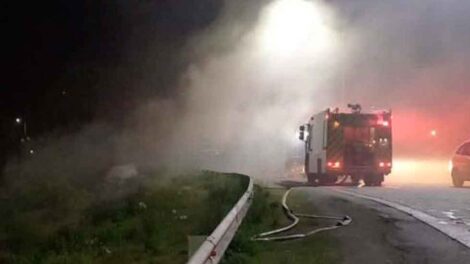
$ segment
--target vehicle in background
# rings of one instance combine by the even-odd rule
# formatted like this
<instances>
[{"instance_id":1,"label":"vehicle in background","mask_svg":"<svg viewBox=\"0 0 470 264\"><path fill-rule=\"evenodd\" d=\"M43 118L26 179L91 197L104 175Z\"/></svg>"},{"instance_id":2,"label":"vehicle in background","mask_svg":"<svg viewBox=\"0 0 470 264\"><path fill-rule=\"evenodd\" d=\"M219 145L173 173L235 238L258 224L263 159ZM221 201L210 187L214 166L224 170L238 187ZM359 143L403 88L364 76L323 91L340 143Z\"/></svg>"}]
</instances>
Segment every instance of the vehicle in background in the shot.
<instances>
[{"instance_id":1,"label":"vehicle in background","mask_svg":"<svg viewBox=\"0 0 470 264\"><path fill-rule=\"evenodd\" d=\"M462 187L465 181L470 181L470 141L467 141L460 146L457 150L450 163L451 174L453 185L456 187Z\"/></svg>"},{"instance_id":2,"label":"vehicle in background","mask_svg":"<svg viewBox=\"0 0 470 264\"><path fill-rule=\"evenodd\" d=\"M347 105L352 111L348 113L341 113L338 109L332 110L328 109L311 117L308 123L300 127L299 139L305 141L305 172L309 183L323 185L333 184L337 181L339 176L350 177L353 184L357 185L362 178L366 186L380 186L384 180L384 176L390 174L392 169L392 118L391 111L378 111L370 113L361 113L361 105Z\"/></svg>"}]
</instances>

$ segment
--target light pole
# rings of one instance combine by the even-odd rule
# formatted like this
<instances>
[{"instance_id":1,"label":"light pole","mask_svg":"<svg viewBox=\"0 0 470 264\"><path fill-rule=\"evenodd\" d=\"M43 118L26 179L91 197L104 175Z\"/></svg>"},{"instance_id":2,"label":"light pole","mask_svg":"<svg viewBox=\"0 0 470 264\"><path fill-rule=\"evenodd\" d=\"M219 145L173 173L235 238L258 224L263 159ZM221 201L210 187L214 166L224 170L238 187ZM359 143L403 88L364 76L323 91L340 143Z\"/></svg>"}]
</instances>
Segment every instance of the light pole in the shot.
<instances>
[{"instance_id":1,"label":"light pole","mask_svg":"<svg viewBox=\"0 0 470 264\"><path fill-rule=\"evenodd\" d=\"M15 119L15 123L19 125L23 125L23 133L24 139L27 139L28 138L27 133L27 125L26 121L21 118L22 117L18 117Z\"/></svg>"},{"instance_id":2,"label":"light pole","mask_svg":"<svg viewBox=\"0 0 470 264\"><path fill-rule=\"evenodd\" d=\"M20 147L20 152L21 154L21 149L24 148L28 149L29 148L28 154L33 155L35 152L33 148L31 148L30 138L29 139L27 128L27 122L23 119L20 117L16 117L15 120L16 125L20 126L21 124L22 128L22 134L23 134L20 139L21 144L22 143Z\"/></svg>"}]
</instances>

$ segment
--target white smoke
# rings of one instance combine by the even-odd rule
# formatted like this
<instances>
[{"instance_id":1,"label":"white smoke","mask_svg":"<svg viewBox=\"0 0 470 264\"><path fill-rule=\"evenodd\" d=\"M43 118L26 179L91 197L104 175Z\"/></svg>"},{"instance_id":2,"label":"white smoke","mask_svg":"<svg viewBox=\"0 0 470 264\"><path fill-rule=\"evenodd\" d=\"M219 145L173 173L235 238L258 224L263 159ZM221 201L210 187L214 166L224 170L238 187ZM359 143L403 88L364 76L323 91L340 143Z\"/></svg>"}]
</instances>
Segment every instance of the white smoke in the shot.
<instances>
[{"instance_id":1,"label":"white smoke","mask_svg":"<svg viewBox=\"0 0 470 264\"><path fill-rule=\"evenodd\" d=\"M329 86L341 60L341 45L333 27L334 15L332 11L316 2L297 0L279 0L271 3L262 10L257 25L237 38L234 43L228 30L233 24L222 21L204 36L191 43L192 50L208 50L207 45L211 45L215 34L217 41L228 41L234 48L228 52L216 53L207 52L191 65L183 78L188 85L184 94L185 112L177 127L172 145L191 155L203 155L204 149L213 149L222 158L208 161L199 160L201 166L217 169L233 171L266 177L277 177L282 175L286 159L300 143L296 136L296 130L312 112L325 108L332 102Z\"/></svg>"},{"instance_id":2,"label":"white smoke","mask_svg":"<svg viewBox=\"0 0 470 264\"><path fill-rule=\"evenodd\" d=\"M469 67L467 52L470 33L466 27L468 3L456 0L448 5L440 1L382 1L372 2L364 0L349 1L291 0L255 1L264 6L259 13L254 2L227 1L226 7L215 23L192 38L181 53L190 55L188 68L181 76L177 95L168 99L156 99L142 105L128 117L124 131L112 132L114 146L110 149L95 152L113 154L109 164L136 163L157 166L165 165L174 168L198 168L240 172L259 177L275 178L283 175L286 161L298 150L301 157L302 143L296 137L297 127L306 121L311 114L331 106L342 106L349 102L394 109L395 137L398 151L406 146L412 151L423 148L415 147L422 134L427 136L430 129L436 128L443 140L440 144L423 140L418 144L441 148L448 145L451 150L467 135L470 128L466 109L470 109L468 86L470 80L466 71ZM414 134L405 133L412 124Z\"/></svg>"}]
</instances>

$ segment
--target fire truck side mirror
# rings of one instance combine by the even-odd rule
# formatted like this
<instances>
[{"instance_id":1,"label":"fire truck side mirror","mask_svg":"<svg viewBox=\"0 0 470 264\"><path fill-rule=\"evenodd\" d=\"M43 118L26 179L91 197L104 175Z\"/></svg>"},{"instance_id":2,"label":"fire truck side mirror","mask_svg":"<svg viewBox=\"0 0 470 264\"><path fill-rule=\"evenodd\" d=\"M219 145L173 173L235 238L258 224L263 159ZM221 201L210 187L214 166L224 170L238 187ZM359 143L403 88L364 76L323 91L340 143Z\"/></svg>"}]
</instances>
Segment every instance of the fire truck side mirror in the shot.
<instances>
[{"instance_id":1,"label":"fire truck side mirror","mask_svg":"<svg viewBox=\"0 0 470 264\"><path fill-rule=\"evenodd\" d=\"M299 140L303 140L302 141L304 140L304 136L305 126L303 125L299 127L300 132L299 133Z\"/></svg>"}]
</instances>

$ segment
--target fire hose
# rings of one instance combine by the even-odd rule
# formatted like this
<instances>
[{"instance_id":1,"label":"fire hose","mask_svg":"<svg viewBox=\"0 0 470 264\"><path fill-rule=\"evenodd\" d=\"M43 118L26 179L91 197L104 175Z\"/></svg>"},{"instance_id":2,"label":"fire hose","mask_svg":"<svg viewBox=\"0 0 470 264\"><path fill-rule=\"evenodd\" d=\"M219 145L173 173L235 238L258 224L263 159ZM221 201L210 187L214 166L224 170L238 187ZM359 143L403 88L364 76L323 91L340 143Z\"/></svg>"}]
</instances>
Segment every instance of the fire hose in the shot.
<instances>
[{"instance_id":1,"label":"fire hose","mask_svg":"<svg viewBox=\"0 0 470 264\"><path fill-rule=\"evenodd\" d=\"M352 219L348 216L331 216L315 215L294 213L287 205L287 198L292 190L291 188L284 193L282 200L282 206L283 210L286 215L292 222L292 223L284 227L270 231L255 235L251 239L254 241L273 241L288 240L305 238L312 235L325 231L337 229L348 225L352 223ZM334 225L323 227L317 228L305 233L301 233L285 235L273 236L274 235L282 233L292 229L298 224L300 220L299 218L321 219L338 220Z\"/></svg>"}]
</instances>

